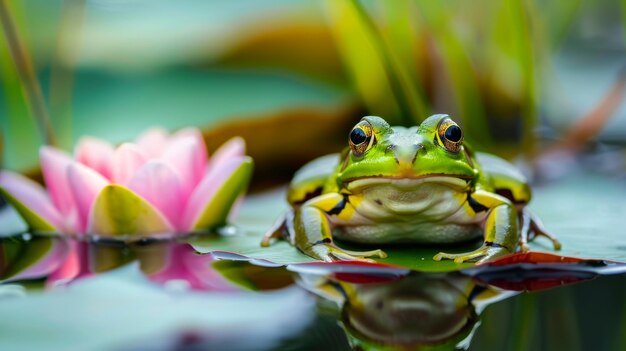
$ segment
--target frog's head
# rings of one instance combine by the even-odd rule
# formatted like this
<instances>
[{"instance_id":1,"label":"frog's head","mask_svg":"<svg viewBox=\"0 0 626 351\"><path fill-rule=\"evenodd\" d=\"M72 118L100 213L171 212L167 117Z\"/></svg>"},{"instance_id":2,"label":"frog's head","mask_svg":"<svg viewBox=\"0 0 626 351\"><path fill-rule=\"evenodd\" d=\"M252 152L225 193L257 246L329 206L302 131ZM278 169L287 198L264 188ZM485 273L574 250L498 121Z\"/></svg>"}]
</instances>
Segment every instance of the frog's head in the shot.
<instances>
[{"instance_id":1,"label":"frog's head","mask_svg":"<svg viewBox=\"0 0 626 351\"><path fill-rule=\"evenodd\" d=\"M364 117L349 133L349 151L338 171L338 181L350 189L360 188L383 183L409 187L426 182L436 182L458 187L467 187L477 175L477 170L473 167L472 162L463 145L463 131L448 115L437 114L429 117L418 126L409 128L399 127L391 127L383 118L372 116Z\"/></svg>"}]
</instances>

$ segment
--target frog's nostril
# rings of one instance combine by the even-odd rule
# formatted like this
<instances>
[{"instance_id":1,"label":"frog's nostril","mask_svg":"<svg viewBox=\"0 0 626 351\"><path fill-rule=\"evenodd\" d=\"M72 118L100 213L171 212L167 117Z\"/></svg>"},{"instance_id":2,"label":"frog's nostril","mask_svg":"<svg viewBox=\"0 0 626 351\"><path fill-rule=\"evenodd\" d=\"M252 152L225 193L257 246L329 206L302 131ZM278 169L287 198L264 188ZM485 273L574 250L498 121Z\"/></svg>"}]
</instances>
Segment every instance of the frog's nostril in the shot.
<instances>
[{"instance_id":1,"label":"frog's nostril","mask_svg":"<svg viewBox=\"0 0 626 351\"><path fill-rule=\"evenodd\" d=\"M416 160L419 154L424 152L425 151L425 147L423 144L419 143L418 143L414 145L415 147L415 153L414 155L411 163L415 163Z\"/></svg>"},{"instance_id":2,"label":"frog's nostril","mask_svg":"<svg viewBox=\"0 0 626 351\"><path fill-rule=\"evenodd\" d=\"M409 144L402 147L393 148L395 159L398 164L403 163L409 165L414 163L421 152L425 151L424 145L420 143L413 144Z\"/></svg>"}]
</instances>

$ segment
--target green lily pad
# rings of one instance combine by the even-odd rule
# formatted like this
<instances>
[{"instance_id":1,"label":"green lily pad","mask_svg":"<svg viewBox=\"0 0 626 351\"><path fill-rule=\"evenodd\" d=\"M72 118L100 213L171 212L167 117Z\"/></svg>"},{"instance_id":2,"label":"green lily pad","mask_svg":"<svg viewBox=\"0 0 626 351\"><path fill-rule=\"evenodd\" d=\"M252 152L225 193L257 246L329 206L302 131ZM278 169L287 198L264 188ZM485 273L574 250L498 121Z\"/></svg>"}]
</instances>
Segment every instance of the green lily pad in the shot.
<instances>
[{"instance_id":1,"label":"green lily pad","mask_svg":"<svg viewBox=\"0 0 626 351\"><path fill-rule=\"evenodd\" d=\"M162 215L150 204L128 189L122 186L111 184L102 189L93 206L90 216L89 232L100 235L123 235L146 234L167 233L172 231L172 227Z\"/></svg>"},{"instance_id":2,"label":"green lily pad","mask_svg":"<svg viewBox=\"0 0 626 351\"><path fill-rule=\"evenodd\" d=\"M257 293L250 292L212 293L174 289L156 285L147 280L140 271L137 263L90 278L78 281L63 289L40 293L34 292L21 297L0 299L0 338L3 350L51 350L64 349L87 350L136 349L174 349L189 347L201 349L227 349L232 350L271 349L282 339L296 334L309 324L315 311L314 299L304 291L294 287L273 292Z\"/></svg>"},{"instance_id":3,"label":"green lily pad","mask_svg":"<svg viewBox=\"0 0 626 351\"><path fill-rule=\"evenodd\" d=\"M583 258L612 260L626 262L626 185L623 180L606 176L589 174L580 174L541 187L535 186L530 208L540 217L546 228L562 242L562 250L555 252L552 248L550 242L542 237L530 243L530 250Z\"/></svg>"}]
</instances>

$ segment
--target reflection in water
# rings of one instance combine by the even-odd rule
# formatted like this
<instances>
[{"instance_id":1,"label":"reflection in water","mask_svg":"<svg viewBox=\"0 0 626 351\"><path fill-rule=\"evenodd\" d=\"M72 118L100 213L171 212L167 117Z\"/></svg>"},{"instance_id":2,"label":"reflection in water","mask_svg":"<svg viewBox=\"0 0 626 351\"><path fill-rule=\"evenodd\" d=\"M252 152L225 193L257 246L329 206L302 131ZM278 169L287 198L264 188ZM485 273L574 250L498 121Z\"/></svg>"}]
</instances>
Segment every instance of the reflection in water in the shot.
<instances>
[{"instance_id":1,"label":"reflection in water","mask_svg":"<svg viewBox=\"0 0 626 351\"><path fill-rule=\"evenodd\" d=\"M626 271L625 265L600 261L545 262L541 264L478 266L467 270L450 273L421 273L383 265L349 262L336 264L314 263L284 266L261 260L251 260L239 255L226 253L200 254L190 245L182 241L146 240L134 243L123 243L116 241L78 241L56 236L38 236L26 234L0 239L0 283L34 281L48 287L60 286L126 265L134 260L148 279L171 290L234 291L248 290L257 291L280 290L296 283L303 288L320 297L320 311L330 304L333 316L340 322L351 348L368 350L421 349L434 350L467 349L480 323L480 316L486 306L517 294L522 290L542 290L559 285L590 279L600 274L618 274ZM517 256L516 260L527 260L532 257ZM309 336L305 333L301 337L304 341ZM319 339L308 340L317 343ZM250 295L254 299L260 295Z\"/></svg>"},{"instance_id":2,"label":"reflection in water","mask_svg":"<svg viewBox=\"0 0 626 351\"><path fill-rule=\"evenodd\" d=\"M44 279L47 286L61 285L120 267L137 260L142 271L151 281L178 288L217 291L240 290L210 267L214 258L209 254L198 254L188 243L163 240L147 240L135 243L125 243L114 241L77 241L57 236L38 236L26 234L7 238L0 239L0 282L18 281L32 279Z\"/></svg>"},{"instance_id":3,"label":"reflection in water","mask_svg":"<svg viewBox=\"0 0 626 351\"><path fill-rule=\"evenodd\" d=\"M300 282L307 289L324 298L335 302L339 310L339 318L353 348L362 349L422 349L445 349L468 348L474 329L479 325L478 315L489 304L515 294L486 285L477 284L472 278L458 273L414 273L390 282L362 282L354 283L350 276L341 275L342 279L338 279L336 275L322 279L305 274L301 275Z\"/></svg>"}]
</instances>

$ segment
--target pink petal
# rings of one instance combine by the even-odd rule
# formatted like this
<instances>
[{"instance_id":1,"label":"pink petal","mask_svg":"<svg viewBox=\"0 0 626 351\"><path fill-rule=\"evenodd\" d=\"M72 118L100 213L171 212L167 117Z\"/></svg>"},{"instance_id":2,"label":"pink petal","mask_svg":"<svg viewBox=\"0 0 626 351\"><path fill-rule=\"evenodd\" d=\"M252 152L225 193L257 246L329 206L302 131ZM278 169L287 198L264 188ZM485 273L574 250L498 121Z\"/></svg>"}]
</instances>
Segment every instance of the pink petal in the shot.
<instances>
[{"instance_id":1,"label":"pink petal","mask_svg":"<svg viewBox=\"0 0 626 351\"><path fill-rule=\"evenodd\" d=\"M191 195L186 206L183 218L183 228L187 231L193 230L198 220L203 214L206 207L224 184L238 169L244 162L251 163L250 157L239 157L225 161L220 168L213 168L211 172L206 175ZM239 194L233 194L235 197Z\"/></svg>"},{"instance_id":2,"label":"pink petal","mask_svg":"<svg viewBox=\"0 0 626 351\"><path fill-rule=\"evenodd\" d=\"M196 157L196 162L197 166L202 173L199 178L201 178L204 174L204 169L207 161L208 155L206 145L204 141L203 135L199 129L189 127L191 128L185 128L178 131L170 138L171 142L175 142L180 139L191 138L195 140L197 144L198 148L195 153Z\"/></svg>"},{"instance_id":3,"label":"pink petal","mask_svg":"<svg viewBox=\"0 0 626 351\"><path fill-rule=\"evenodd\" d=\"M219 168L227 161L236 157L240 157L245 155L245 150L246 146L244 138L238 137L233 137L227 141L219 148L214 152L211 158L208 163L207 167L207 171L213 168Z\"/></svg>"},{"instance_id":4,"label":"pink petal","mask_svg":"<svg viewBox=\"0 0 626 351\"><path fill-rule=\"evenodd\" d=\"M99 139L88 137L84 137L79 140L74 152L75 159L86 166L92 168L106 178L112 179L113 173L113 163L114 147L109 143Z\"/></svg>"},{"instance_id":5,"label":"pink petal","mask_svg":"<svg viewBox=\"0 0 626 351\"><path fill-rule=\"evenodd\" d=\"M125 143L118 147L115 151L113 159L113 180L119 184L126 185L128 182L137 171L140 168L147 162L148 156L140 149L135 144Z\"/></svg>"},{"instance_id":6,"label":"pink petal","mask_svg":"<svg viewBox=\"0 0 626 351\"><path fill-rule=\"evenodd\" d=\"M213 256L209 254L198 254L191 245L187 244L170 244L163 249L170 252L161 254L167 261L166 265L158 271L149 273L149 280L162 284L172 280L184 280L189 283L191 288L195 290L222 291L228 292L233 291L240 291L241 289L231 283L219 273L210 266L214 260Z\"/></svg>"},{"instance_id":7,"label":"pink petal","mask_svg":"<svg viewBox=\"0 0 626 351\"><path fill-rule=\"evenodd\" d=\"M76 279L89 277L94 274L90 271L90 264L88 254L89 247L94 244L82 241L70 240L70 251L66 259L59 268L47 277L46 284L47 287L55 287L61 284L66 284Z\"/></svg>"},{"instance_id":8,"label":"pink petal","mask_svg":"<svg viewBox=\"0 0 626 351\"><path fill-rule=\"evenodd\" d=\"M185 200L181 181L178 174L171 166L160 160L152 160L145 164L130 180L127 187L156 207L170 222L177 230L180 229L180 225L183 207Z\"/></svg>"},{"instance_id":9,"label":"pink petal","mask_svg":"<svg viewBox=\"0 0 626 351\"><path fill-rule=\"evenodd\" d=\"M168 141L168 132L163 128L153 128L148 130L142 134L136 139L136 143L139 148L146 154L151 158L157 158L161 156L165 149L167 145Z\"/></svg>"},{"instance_id":10,"label":"pink petal","mask_svg":"<svg viewBox=\"0 0 626 351\"><path fill-rule=\"evenodd\" d=\"M56 230L63 230L63 219L61 215L53 205L48 195L41 185L19 174L7 171L0 171L0 186L19 201L46 221L55 227Z\"/></svg>"},{"instance_id":11,"label":"pink petal","mask_svg":"<svg viewBox=\"0 0 626 351\"><path fill-rule=\"evenodd\" d=\"M43 176L49 193L53 203L60 212L64 215L70 215L75 209L73 198L67 177L67 168L74 162L70 156L64 152L52 147L44 146L40 148L40 157Z\"/></svg>"},{"instance_id":12,"label":"pink petal","mask_svg":"<svg viewBox=\"0 0 626 351\"><path fill-rule=\"evenodd\" d=\"M203 150L201 145L199 145L197 139L189 136L179 138L171 142L167 149L163 154L162 159L173 167L180 175L185 196L187 197L203 177L205 171L206 159L201 161L201 155L206 155L206 150Z\"/></svg>"},{"instance_id":13,"label":"pink petal","mask_svg":"<svg viewBox=\"0 0 626 351\"><path fill-rule=\"evenodd\" d=\"M78 224L78 233L85 233L87 223L90 210L95 200L102 189L110 182L100 174L92 169L78 163L75 163L68 168L68 177L75 202L77 206L79 219Z\"/></svg>"}]
</instances>

